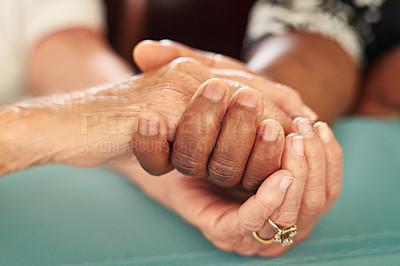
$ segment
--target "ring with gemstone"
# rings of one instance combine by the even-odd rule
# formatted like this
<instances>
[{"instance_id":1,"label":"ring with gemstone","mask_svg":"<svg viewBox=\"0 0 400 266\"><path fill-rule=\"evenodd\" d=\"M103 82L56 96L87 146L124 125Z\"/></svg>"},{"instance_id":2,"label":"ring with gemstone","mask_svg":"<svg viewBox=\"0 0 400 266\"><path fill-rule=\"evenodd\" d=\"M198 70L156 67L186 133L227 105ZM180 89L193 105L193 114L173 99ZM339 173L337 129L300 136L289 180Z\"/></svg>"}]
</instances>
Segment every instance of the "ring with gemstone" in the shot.
<instances>
[{"instance_id":1,"label":"ring with gemstone","mask_svg":"<svg viewBox=\"0 0 400 266\"><path fill-rule=\"evenodd\" d=\"M287 228L282 229L277 226L272 220L268 219L269 224L273 227L276 232L276 234L270 239L264 239L260 238L256 232L254 230L252 233L253 238L257 241L262 244L270 244L274 242L280 243L283 246L289 246L293 244L292 236L293 238L297 233L297 226L295 225L292 226Z\"/></svg>"}]
</instances>

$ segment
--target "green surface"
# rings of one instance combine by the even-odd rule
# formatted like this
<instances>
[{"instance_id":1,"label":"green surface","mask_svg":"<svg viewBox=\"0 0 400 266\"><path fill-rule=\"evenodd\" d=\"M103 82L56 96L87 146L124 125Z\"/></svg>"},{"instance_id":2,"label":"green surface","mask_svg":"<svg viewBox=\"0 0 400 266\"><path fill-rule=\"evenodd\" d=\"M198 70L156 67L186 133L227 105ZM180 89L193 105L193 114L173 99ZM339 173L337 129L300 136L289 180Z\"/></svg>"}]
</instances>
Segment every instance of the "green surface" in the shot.
<instances>
[{"instance_id":1,"label":"green surface","mask_svg":"<svg viewBox=\"0 0 400 266\"><path fill-rule=\"evenodd\" d=\"M396 121L377 121L362 119L345 119L336 125L335 131L344 149L344 186L338 202L328 214L322 218L309 238L281 257L272 259L243 257L217 250L195 229L170 212L148 198L121 176L103 168L85 170L62 166L39 167L0 178L0 265L58 265L62 264L95 265L172 265L255 264L274 265L294 263L308 265L312 263L323 265L395 265L400 263L400 191L400 123Z\"/></svg>"}]
</instances>

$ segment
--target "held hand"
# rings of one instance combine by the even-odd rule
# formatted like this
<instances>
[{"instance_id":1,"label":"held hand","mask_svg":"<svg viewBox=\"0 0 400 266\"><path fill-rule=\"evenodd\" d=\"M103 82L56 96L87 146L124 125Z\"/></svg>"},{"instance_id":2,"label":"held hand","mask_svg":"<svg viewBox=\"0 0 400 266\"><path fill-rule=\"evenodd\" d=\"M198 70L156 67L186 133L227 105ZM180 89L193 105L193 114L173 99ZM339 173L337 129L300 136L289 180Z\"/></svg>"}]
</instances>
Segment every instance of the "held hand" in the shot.
<instances>
[{"instance_id":1,"label":"held hand","mask_svg":"<svg viewBox=\"0 0 400 266\"><path fill-rule=\"evenodd\" d=\"M242 88L238 90L230 97L228 84L218 78L204 82L196 92L181 118L176 132L172 151L167 143L166 124L161 115L153 112L144 112L139 115L139 123L138 130L134 133L132 144L136 157L147 172L159 175L167 172L174 168L186 175L205 178L222 187L235 187L239 185L250 191L255 191L267 176L280 168L284 142L284 130L278 122L268 119L261 122L264 109L262 98L255 90L248 88ZM155 129L153 136L144 136L141 124L144 120Z\"/></svg>"},{"instance_id":2,"label":"held hand","mask_svg":"<svg viewBox=\"0 0 400 266\"><path fill-rule=\"evenodd\" d=\"M213 73L213 69L191 58L178 58L163 67L126 80L76 93L54 96L44 104L40 102L34 104L58 114L57 121L61 116L64 124L69 119L75 126L74 132L63 130L59 139L52 137L56 143L58 142L69 146L71 151L58 153L53 156L52 162L63 163L83 167L90 167L99 165L117 157L128 153L130 149L112 149L105 151L99 148L99 143L107 147L110 142L116 147L124 147L130 142L134 125L138 114L145 116L146 111L162 114L167 129L167 138L170 142L174 139L175 131L181 117L194 93L203 82L218 75ZM264 117L276 117L279 122L286 126L290 125L291 119L272 103L264 100ZM231 95L240 88L247 85L225 79L230 85L226 95ZM147 136L153 135L151 123L146 123L147 119L141 119L144 124L139 124L143 134ZM87 128L85 134L81 134L82 122L82 114L88 114ZM110 120L118 125L112 125L113 134L108 132L108 125L104 123ZM73 139L69 136L73 136L74 142L69 144L65 143L64 139ZM68 103L59 108L57 104L61 100ZM238 70L232 77L237 77L244 74ZM120 118L126 118L122 126L118 124Z\"/></svg>"},{"instance_id":3,"label":"held hand","mask_svg":"<svg viewBox=\"0 0 400 266\"><path fill-rule=\"evenodd\" d=\"M270 219L281 228L289 227L296 224L298 233L293 239L296 244L307 237L318 218L330 208L336 199L340 191L342 179L341 149L328 126L324 123L318 123L313 127L304 119L299 119L294 122L293 127L296 132L286 137L282 160L282 169L276 171L264 180L254 196L235 189L219 188L203 179L186 176L174 171L162 177L153 177L140 168L129 164L117 164L117 169L126 174L149 195L173 210L190 223L195 226L216 246L227 251L233 251L243 255L277 256L283 254L289 247L274 243L267 245L259 244L252 236L252 232L256 232L261 239L271 239L276 233L266 220Z\"/></svg>"}]
</instances>

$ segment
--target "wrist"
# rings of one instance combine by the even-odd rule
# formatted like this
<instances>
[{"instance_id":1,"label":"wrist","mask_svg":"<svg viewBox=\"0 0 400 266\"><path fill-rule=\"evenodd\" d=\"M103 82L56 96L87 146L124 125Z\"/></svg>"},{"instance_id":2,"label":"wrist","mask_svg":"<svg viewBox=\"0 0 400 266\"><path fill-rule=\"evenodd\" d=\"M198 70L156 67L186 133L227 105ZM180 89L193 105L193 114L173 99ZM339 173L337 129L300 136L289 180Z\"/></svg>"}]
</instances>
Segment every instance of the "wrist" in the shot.
<instances>
[{"instance_id":1,"label":"wrist","mask_svg":"<svg viewBox=\"0 0 400 266\"><path fill-rule=\"evenodd\" d=\"M68 127L57 134L57 138L65 143L59 144L59 152L54 153L52 160L53 163L62 163L82 167L91 167L99 165L109 160L121 155L132 152L130 143L136 122L137 116L142 108L144 101L137 91L142 87L140 77L134 77L125 80L109 84L99 87L94 87L82 92L71 93L66 95L66 103L62 108L54 110L53 115L57 125L61 128Z\"/></svg>"}]
</instances>

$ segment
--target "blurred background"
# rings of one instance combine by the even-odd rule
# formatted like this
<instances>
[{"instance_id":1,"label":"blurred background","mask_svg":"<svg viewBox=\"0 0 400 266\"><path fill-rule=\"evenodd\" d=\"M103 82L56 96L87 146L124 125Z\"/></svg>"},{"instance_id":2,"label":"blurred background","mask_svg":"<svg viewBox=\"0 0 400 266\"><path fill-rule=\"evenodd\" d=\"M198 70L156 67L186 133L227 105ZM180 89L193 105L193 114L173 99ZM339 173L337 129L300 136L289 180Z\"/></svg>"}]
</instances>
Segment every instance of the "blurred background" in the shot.
<instances>
[{"instance_id":1,"label":"blurred background","mask_svg":"<svg viewBox=\"0 0 400 266\"><path fill-rule=\"evenodd\" d=\"M116 51L122 55L125 59L132 63L131 55L133 46L139 41L145 39L152 39L156 40L165 39L171 39L199 49L216 52L239 58L241 54L243 40L249 11L255 0L174 0L170 1L160 0L122 0L118 1L106 0L108 14L109 32L109 38Z\"/></svg>"}]
</instances>

